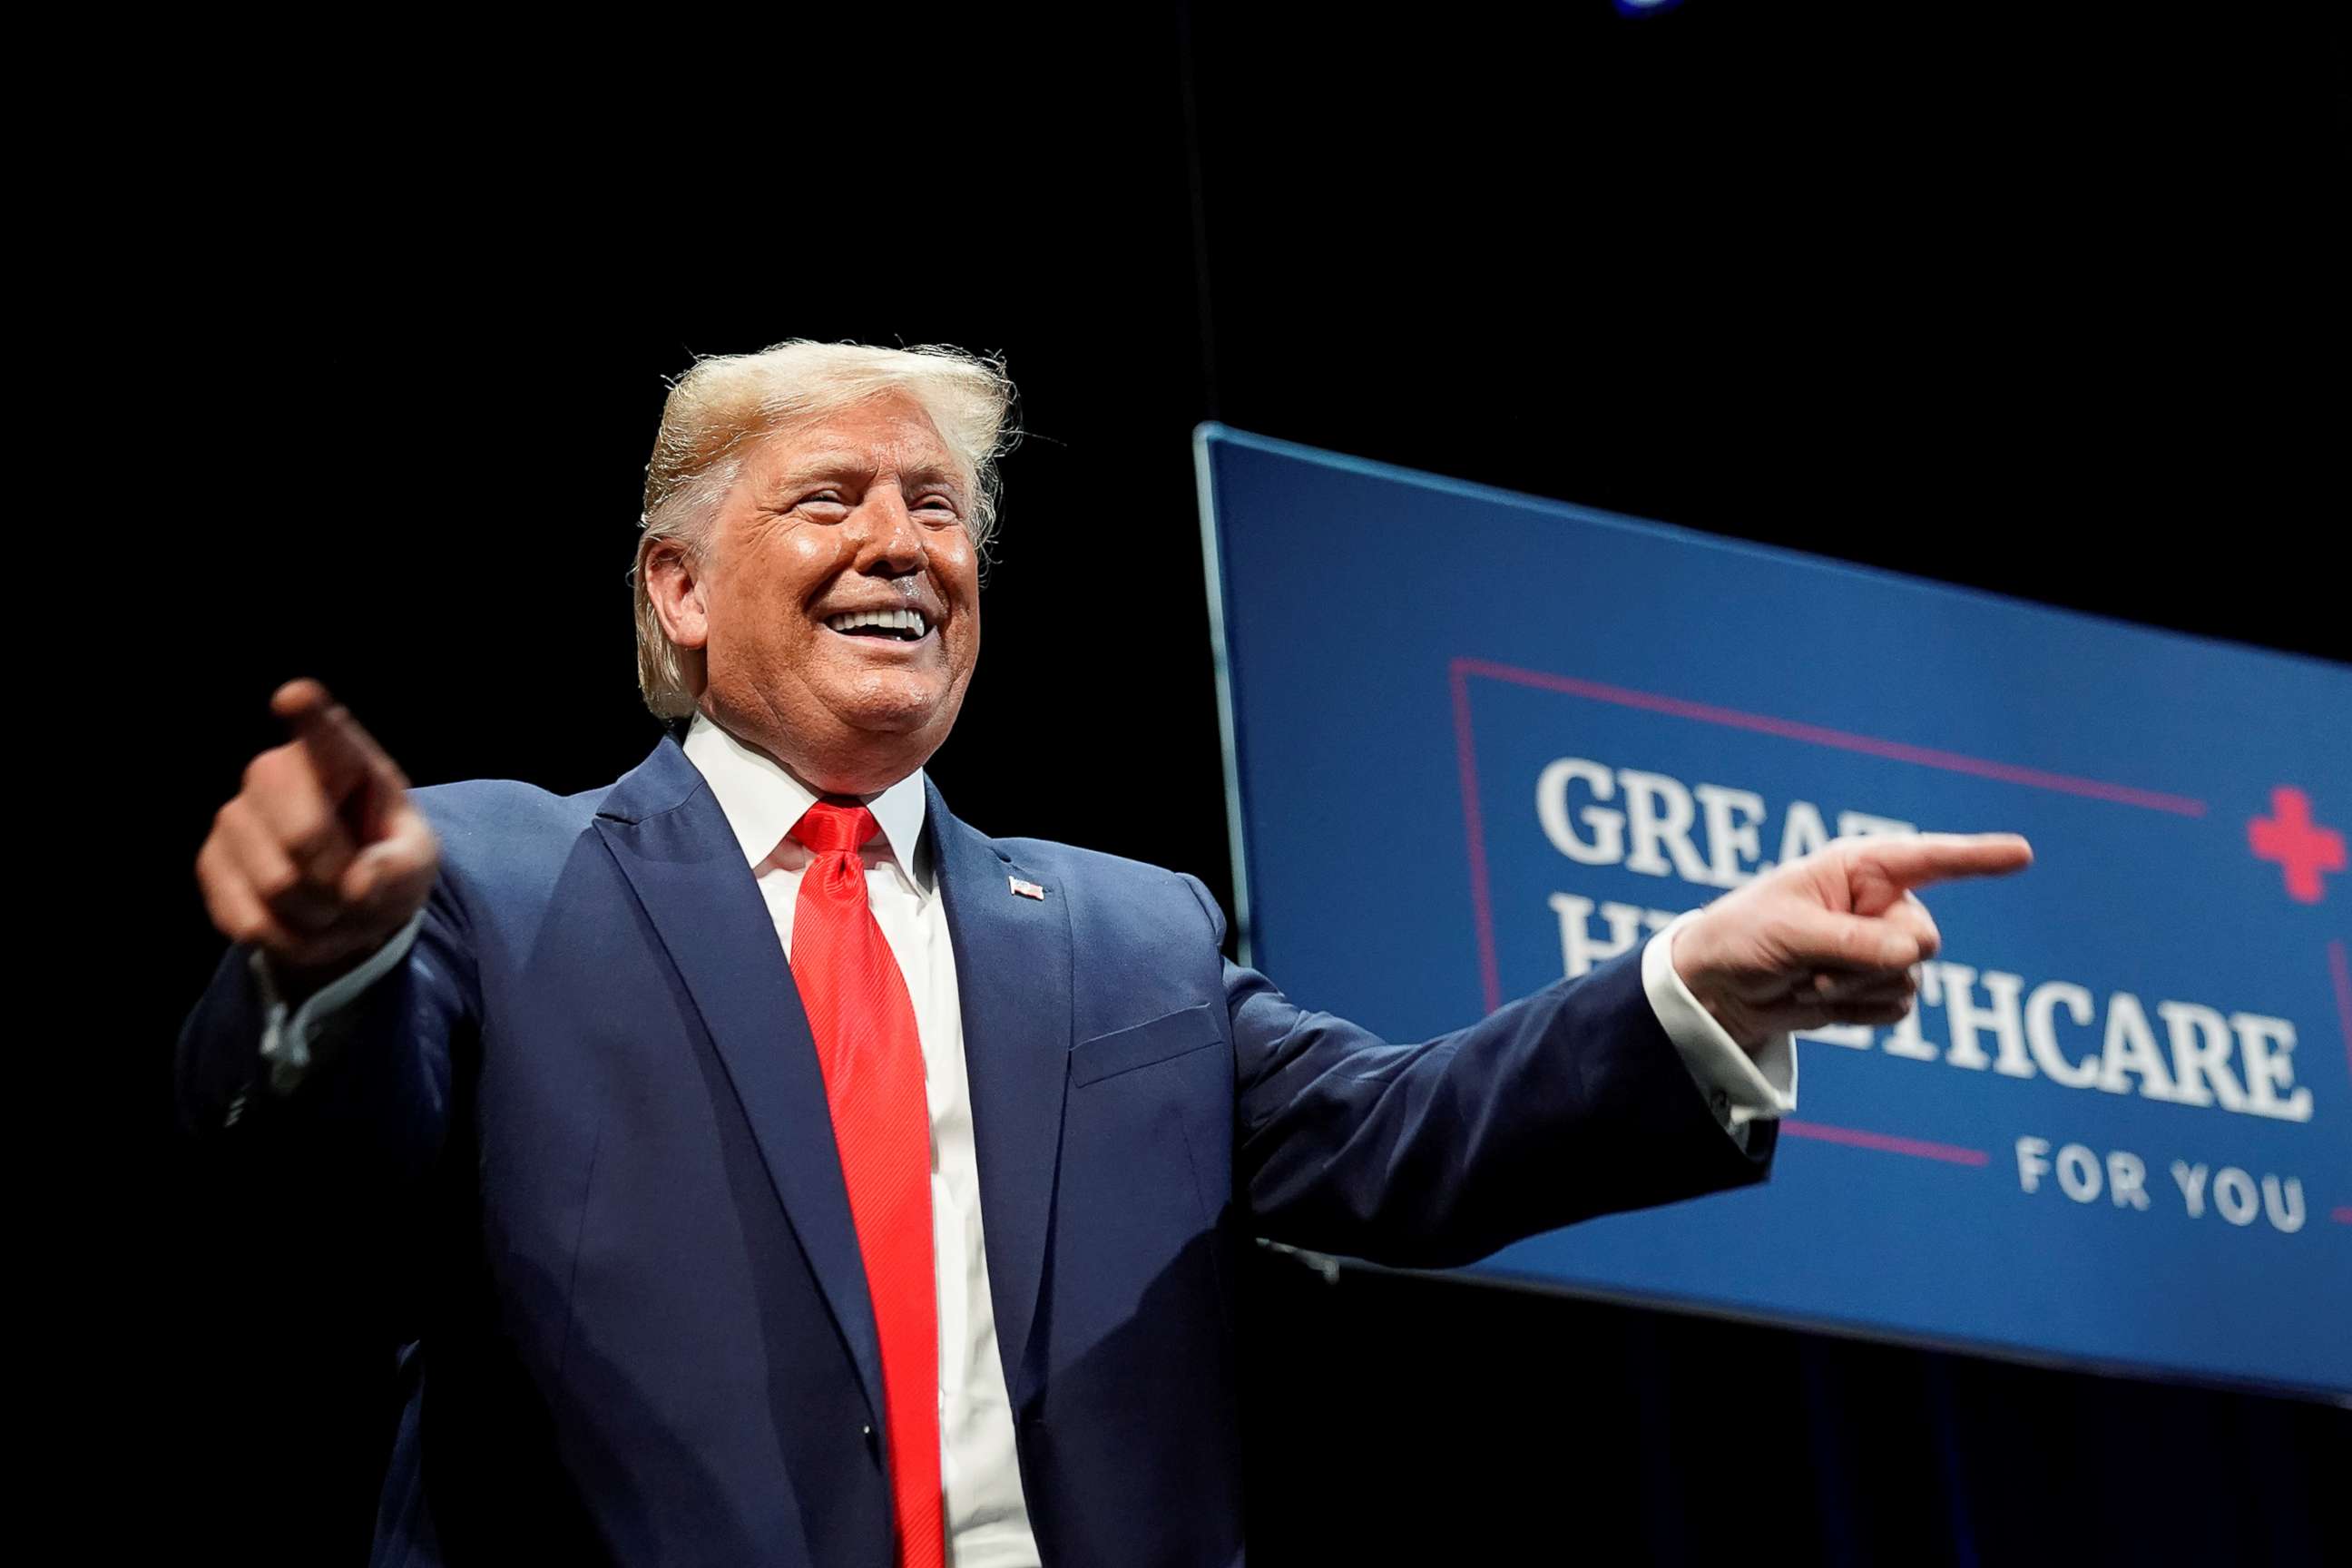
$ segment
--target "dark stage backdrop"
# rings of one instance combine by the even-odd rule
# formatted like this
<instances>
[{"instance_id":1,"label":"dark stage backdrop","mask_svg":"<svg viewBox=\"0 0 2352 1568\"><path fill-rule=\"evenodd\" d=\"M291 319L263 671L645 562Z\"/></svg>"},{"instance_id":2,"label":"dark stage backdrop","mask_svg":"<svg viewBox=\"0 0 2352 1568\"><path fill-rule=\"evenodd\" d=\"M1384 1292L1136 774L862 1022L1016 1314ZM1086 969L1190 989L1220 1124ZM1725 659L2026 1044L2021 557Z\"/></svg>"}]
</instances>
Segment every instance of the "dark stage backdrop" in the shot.
<instances>
[{"instance_id":1,"label":"dark stage backdrop","mask_svg":"<svg viewBox=\"0 0 2352 1568\"><path fill-rule=\"evenodd\" d=\"M75 1407L51 1445L100 1494L86 1543L218 1542L247 1562L361 1562L391 1412L381 1237L349 1235L331 1193L266 1190L189 1158L170 1134L172 1037L218 954L186 868L289 675L323 677L421 782L503 774L567 792L609 781L656 738L634 690L625 572L663 379L703 353L806 336L1001 349L1025 395L978 679L934 773L959 812L991 832L1044 834L1182 868L1232 891L1188 436L1201 419L1625 512L2327 658L2351 658L2341 537L2344 126L2324 47L2276 12L2213 9L2189 25L1977 7L1790 7L1700 0L1645 16L1580 0L1507 31L1425 14L1384 28L1276 29L1248 9L1150 7L1062 28L817 40L793 20L649 45L592 74L583 41L384 33L334 40L306 65L261 65L258 39L187 38L89 78L80 106L137 145L64 178L67 279L45 300L89 381L61 411L102 454L64 476L101 519L27 577L77 616L76 648L124 680L95 701L78 664L61 747L93 763L78 803L136 868L110 901L102 1049L76 1058L72 1104L95 1110L52 1169L89 1205L91 1349L68 1358ZM2343 1409L2070 1373L1421 1278L1321 1274L1268 1252L1252 1279L1250 1435L1258 1562L1476 1561L1512 1541L1591 1561L1696 1561L1790 1542L1801 1561L2312 1563L2352 1557Z\"/></svg>"}]
</instances>

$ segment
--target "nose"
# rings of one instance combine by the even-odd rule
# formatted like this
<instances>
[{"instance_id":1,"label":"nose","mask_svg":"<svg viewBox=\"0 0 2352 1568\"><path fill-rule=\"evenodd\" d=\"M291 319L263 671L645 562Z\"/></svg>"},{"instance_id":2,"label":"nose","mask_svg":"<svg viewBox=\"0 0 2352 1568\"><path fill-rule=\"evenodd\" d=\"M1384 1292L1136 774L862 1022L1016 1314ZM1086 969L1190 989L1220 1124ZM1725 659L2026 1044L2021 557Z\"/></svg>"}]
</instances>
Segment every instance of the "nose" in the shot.
<instances>
[{"instance_id":1,"label":"nose","mask_svg":"<svg viewBox=\"0 0 2352 1568\"><path fill-rule=\"evenodd\" d=\"M902 575L920 569L925 559L920 529L914 523L898 486L890 484L874 485L853 515L856 571L887 578Z\"/></svg>"}]
</instances>

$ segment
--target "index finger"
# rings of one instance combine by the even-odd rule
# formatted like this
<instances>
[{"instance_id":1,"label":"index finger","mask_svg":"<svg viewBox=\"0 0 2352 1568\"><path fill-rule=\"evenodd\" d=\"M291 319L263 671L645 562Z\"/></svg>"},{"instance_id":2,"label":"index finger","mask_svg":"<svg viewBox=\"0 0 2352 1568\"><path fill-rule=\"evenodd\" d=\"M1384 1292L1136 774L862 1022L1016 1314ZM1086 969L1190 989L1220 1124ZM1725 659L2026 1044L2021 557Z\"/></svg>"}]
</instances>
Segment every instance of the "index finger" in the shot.
<instances>
[{"instance_id":1,"label":"index finger","mask_svg":"<svg viewBox=\"0 0 2352 1568\"><path fill-rule=\"evenodd\" d=\"M272 695L272 710L287 723L318 771L323 787L338 800L365 781L405 790L408 783L399 768L344 706L335 701L321 682L306 677L284 684Z\"/></svg>"},{"instance_id":2,"label":"index finger","mask_svg":"<svg viewBox=\"0 0 2352 1568\"><path fill-rule=\"evenodd\" d=\"M2031 846L2022 836L2008 833L1965 835L1935 833L1896 837L1873 838L1857 856L1899 889L1906 889L1952 879L2010 874L2029 867L2033 858Z\"/></svg>"}]
</instances>

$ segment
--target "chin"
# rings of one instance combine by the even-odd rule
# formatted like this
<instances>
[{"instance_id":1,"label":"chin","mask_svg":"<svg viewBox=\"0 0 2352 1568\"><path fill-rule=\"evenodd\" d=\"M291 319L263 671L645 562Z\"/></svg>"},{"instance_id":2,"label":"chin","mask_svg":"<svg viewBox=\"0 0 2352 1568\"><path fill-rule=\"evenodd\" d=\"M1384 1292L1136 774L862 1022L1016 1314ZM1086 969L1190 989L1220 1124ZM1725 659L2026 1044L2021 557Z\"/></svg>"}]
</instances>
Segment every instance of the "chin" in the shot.
<instances>
[{"instance_id":1,"label":"chin","mask_svg":"<svg viewBox=\"0 0 2352 1568\"><path fill-rule=\"evenodd\" d=\"M950 720L957 705L936 685L926 681L911 689L893 683L866 686L844 694L834 709L845 727L872 733L903 734L919 731L941 723L943 717Z\"/></svg>"}]
</instances>

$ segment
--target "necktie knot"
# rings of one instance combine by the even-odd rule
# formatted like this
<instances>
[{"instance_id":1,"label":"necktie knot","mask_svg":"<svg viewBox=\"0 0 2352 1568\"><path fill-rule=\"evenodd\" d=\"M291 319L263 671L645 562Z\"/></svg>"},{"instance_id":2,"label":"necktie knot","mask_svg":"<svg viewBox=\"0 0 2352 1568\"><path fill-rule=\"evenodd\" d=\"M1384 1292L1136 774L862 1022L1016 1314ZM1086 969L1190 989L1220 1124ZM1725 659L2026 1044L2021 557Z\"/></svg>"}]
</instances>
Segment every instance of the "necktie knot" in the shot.
<instances>
[{"instance_id":1,"label":"necktie knot","mask_svg":"<svg viewBox=\"0 0 2352 1568\"><path fill-rule=\"evenodd\" d=\"M846 805L822 800L813 804L787 835L815 853L855 853L880 831L873 813L863 805Z\"/></svg>"}]
</instances>

